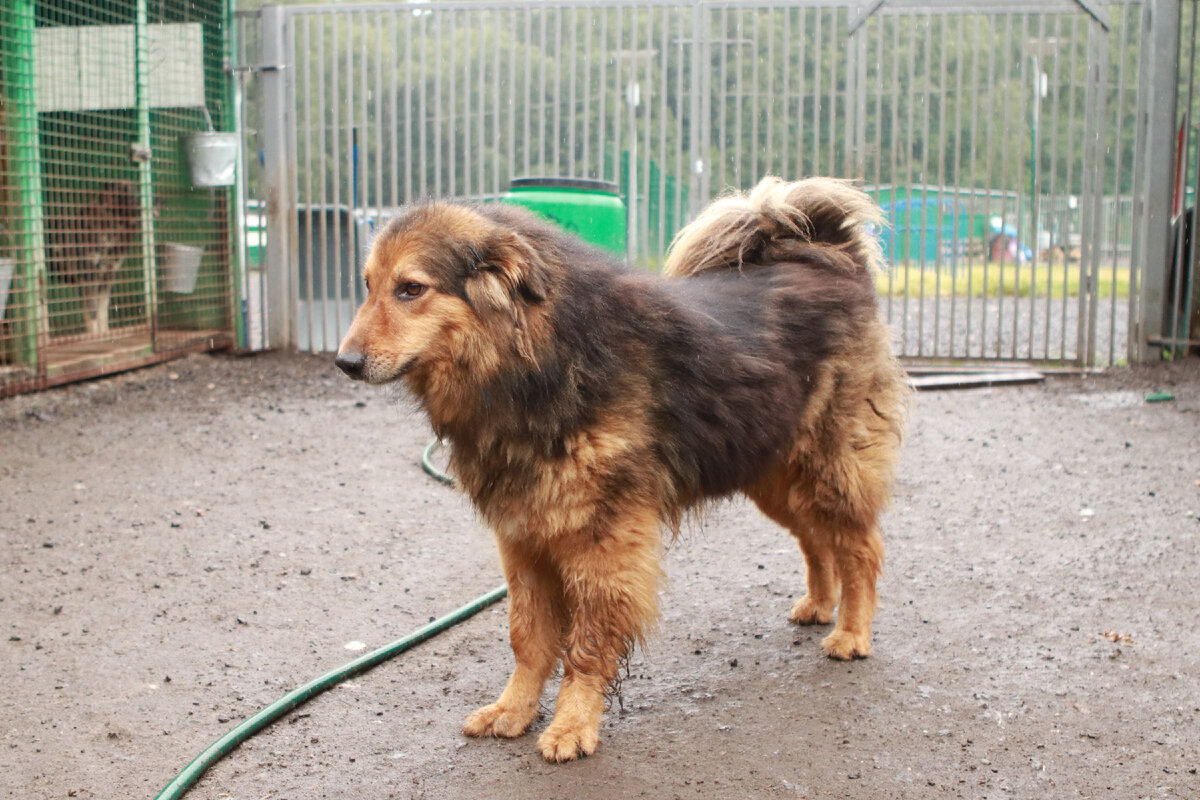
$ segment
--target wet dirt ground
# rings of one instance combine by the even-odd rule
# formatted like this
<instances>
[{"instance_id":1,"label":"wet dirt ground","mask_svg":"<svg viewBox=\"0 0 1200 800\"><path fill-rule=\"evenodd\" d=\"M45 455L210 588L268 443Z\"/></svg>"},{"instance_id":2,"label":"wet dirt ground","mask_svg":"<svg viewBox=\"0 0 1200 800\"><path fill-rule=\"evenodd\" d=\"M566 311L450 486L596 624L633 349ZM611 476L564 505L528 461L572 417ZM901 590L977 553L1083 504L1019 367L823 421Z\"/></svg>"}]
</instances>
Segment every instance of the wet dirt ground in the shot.
<instances>
[{"instance_id":1,"label":"wet dirt ground","mask_svg":"<svg viewBox=\"0 0 1200 800\"><path fill-rule=\"evenodd\" d=\"M669 547L661 630L633 659L595 756L559 767L542 762L531 736L512 741L467 741L458 731L463 716L499 693L510 665L504 603L300 708L229 755L187 795L199 798L873 798L1189 798L1200 792L1200 359L1086 377L1055 377L1040 385L918 394L894 506L884 522L888 551L872 659L838 664L819 655L823 628L797 628L785 617L804 580L799 553L788 537L741 500L720 506ZM432 437L424 420L386 392L340 380L326 357L266 355L253 358L201 356L114 378L0 401L0 670L7 680L0 712L0 795L16 798L151 798L210 742L293 687L408 632L501 583L493 546L464 499L423 475L417 457ZM1169 392L1174 400L1145 402L1153 391Z\"/></svg>"}]
</instances>

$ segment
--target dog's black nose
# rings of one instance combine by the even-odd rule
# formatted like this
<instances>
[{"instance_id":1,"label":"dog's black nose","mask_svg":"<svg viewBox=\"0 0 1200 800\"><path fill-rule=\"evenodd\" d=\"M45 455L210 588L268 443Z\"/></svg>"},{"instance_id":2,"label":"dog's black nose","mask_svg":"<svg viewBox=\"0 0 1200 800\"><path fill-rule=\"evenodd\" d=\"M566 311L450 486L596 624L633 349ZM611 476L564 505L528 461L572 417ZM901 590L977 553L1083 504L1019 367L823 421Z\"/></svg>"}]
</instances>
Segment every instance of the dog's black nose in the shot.
<instances>
[{"instance_id":1,"label":"dog's black nose","mask_svg":"<svg viewBox=\"0 0 1200 800\"><path fill-rule=\"evenodd\" d=\"M362 378L365 370L366 360L365 356L361 353L357 352L339 352L335 358L335 364L346 374L350 377L357 380Z\"/></svg>"}]
</instances>

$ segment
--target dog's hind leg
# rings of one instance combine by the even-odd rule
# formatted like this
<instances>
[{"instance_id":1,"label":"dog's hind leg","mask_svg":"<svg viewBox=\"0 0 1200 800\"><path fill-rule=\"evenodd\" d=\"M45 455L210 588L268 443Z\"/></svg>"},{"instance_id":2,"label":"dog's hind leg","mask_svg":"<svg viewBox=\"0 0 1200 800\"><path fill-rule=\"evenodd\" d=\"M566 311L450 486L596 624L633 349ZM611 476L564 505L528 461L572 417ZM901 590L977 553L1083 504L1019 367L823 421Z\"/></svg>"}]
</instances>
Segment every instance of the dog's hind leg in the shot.
<instances>
[{"instance_id":1,"label":"dog's hind leg","mask_svg":"<svg viewBox=\"0 0 1200 800\"><path fill-rule=\"evenodd\" d=\"M474 711L465 722L462 731L470 737L491 736L511 738L523 735L537 716L541 693L547 680L557 665L563 646L565 614L561 583L553 566L520 546L506 545L502 539L500 548L509 591L510 639L516 662L511 678L497 702Z\"/></svg>"},{"instance_id":2,"label":"dog's hind leg","mask_svg":"<svg viewBox=\"0 0 1200 800\"><path fill-rule=\"evenodd\" d=\"M660 521L656 512L639 510L624 515L593 536L586 532L556 552L571 616L564 655L564 673L553 721L539 739L539 747L546 760L562 762L593 753L598 744L599 728L608 692L616 684L620 665L635 642L642 639L657 618L657 594L661 579Z\"/></svg>"},{"instance_id":3,"label":"dog's hind leg","mask_svg":"<svg viewBox=\"0 0 1200 800\"><path fill-rule=\"evenodd\" d=\"M887 502L893 460L891 444L882 433L857 431L855 435L800 450L797 461L770 471L748 494L768 516L788 528L799 541L807 566L807 593L792 608L791 619L802 624L829 622L836 602L838 606L835 630L821 642L823 651L832 658L848 659L870 655L871 626L877 603L876 583L883 567L884 548L878 525L878 515Z\"/></svg>"},{"instance_id":4,"label":"dog's hind leg","mask_svg":"<svg viewBox=\"0 0 1200 800\"><path fill-rule=\"evenodd\" d=\"M790 613L790 620L801 625L832 623L840 586L835 555L824 533L818 529L817 523L791 508L788 499L791 483L786 467L772 471L748 494L765 515L788 530L798 542L804 558L806 570L806 593L796 601Z\"/></svg>"}]
</instances>

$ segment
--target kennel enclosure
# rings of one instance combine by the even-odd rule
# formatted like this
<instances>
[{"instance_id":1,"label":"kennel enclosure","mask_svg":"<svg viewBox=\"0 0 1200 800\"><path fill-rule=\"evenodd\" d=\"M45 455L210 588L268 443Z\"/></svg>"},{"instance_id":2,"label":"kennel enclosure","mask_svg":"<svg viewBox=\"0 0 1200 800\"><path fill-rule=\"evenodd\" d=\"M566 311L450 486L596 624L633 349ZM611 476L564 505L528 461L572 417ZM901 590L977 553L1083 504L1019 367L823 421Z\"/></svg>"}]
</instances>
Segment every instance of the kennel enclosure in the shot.
<instances>
[{"instance_id":1,"label":"kennel enclosure","mask_svg":"<svg viewBox=\"0 0 1200 800\"><path fill-rule=\"evenodd\" d=\"M235 341L238 326L233 189L238 137L230 138L232 96L227 71L232 0L121 0L112 3L77 0L9 0L0 9L0 115L0 296L4 300L0 334L0 395L139 366L193 350L225 347Z\"/></svg>"}]
</instances>

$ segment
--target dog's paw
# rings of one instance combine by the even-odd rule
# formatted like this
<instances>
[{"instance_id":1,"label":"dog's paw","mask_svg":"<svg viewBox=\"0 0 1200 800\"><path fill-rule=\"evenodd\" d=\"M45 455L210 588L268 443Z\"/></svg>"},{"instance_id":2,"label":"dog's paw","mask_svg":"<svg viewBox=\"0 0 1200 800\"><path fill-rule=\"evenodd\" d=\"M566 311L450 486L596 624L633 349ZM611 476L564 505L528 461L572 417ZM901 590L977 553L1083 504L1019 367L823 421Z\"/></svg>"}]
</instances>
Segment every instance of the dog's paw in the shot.
<instances>
[{"instance_id":1,"label":"dog's paw","mask_svg":"<svg viewBox=\"0 0 1200 800\"><path fill-rule=\"evenodd\" d=\"M833 620L833 606L820 606L806 594L794 604L789 616L790 620L794 623L803 625L828 624Z\"/></svg>"},{"instance_id":2,"label":"dog's paw","mask_svg":"<svg viewBox=\"0 0 1200 800\"><path fill-rule=\"evenodd\" d=\"M825 654L831 658L842 660L850 660L856 658L865 658L869 656L871 651L870 638L869 634L862 634L841 630L836 630L823 640L822 648Z\"/></svg>"},{"instance_id":3,"label":"dog's paw","mask_svg":"<svg viewBox=\"0 0 1200 800\"><path fill-rule=\"evenodd\" d=\"M473 737L483 737L514 738L523 735L536 717L536 709L531 710L507 708L495 703L479 709L469 716L463 726L463 734Z\"/></svg>"},{"instance_id":4,"label":"dog's paw","mask_svg":"<svg viewBox=\"0 0 1200 800\"><path fill-rule=\"evenodd\" d=\"M583 756L591 755L597 747L599 739L598 728L589 726L575 727L551 724L538 740L539 748L546 761L557 762L571 761Z\"/></svg>"}]
</instances>

